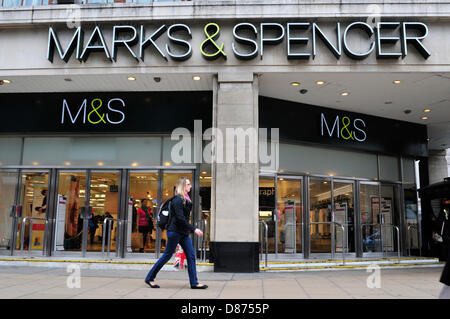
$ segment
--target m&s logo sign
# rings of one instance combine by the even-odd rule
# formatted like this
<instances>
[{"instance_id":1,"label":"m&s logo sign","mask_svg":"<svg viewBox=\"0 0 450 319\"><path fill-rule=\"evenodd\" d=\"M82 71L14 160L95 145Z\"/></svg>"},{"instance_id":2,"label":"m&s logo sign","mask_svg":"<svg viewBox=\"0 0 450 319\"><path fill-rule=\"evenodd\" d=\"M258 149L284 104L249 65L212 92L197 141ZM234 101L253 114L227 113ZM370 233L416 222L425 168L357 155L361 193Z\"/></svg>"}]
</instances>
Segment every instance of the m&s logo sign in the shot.
<instances>
[{"instance_id":1,"label":"m&s logo sign","mask_svg":"<svg viewBox=\"0 0 450 319\"><path fill-rule=\"evenodd\" d=\"M352 141L364 142L367 137L365 130L366 126L365 121L359 118L351 119L350 117L346 116L341 117L337 115L334 119L334 121L331 126L322 112L321 115L321 137L326 133L332 138L336 133L336 138Z\"/></svg>"},{"instance_id":2,"label":"m&s logo sign","mask_svg":"<svg viewBox=\"0 0 450 319\"><path fill-rule=\"evenodd\" d=\"M99 98L95 98L89 101L90 110L88 108L88 99L84 99L76 114L70 106L66 99L63 99L62 108L61 124L65 123L66 117L73 124L75 124L79 117L83 124L89 123L93 125L102 124L107 124L107 123L115 125L122 123L125 119L125 113L119 110L125 108L125 102L119 98L113 98L106 102Z\"/></svg>"}]
</instances>

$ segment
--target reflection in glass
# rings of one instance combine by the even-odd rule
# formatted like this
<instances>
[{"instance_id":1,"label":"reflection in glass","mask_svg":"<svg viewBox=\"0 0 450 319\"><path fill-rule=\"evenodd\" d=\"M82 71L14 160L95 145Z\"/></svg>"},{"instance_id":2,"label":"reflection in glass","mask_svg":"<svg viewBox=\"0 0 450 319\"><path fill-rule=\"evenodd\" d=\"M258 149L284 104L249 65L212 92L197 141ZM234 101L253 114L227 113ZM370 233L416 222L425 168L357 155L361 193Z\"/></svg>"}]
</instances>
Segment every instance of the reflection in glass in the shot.
<instances>
[{"instance_id":1,"label":"reflection in glass","mask_svg":"<svg viewBox=\"0 0 450 319\"><path fill-rule=\"evenodd\" d=\"M9 249L10 245L12 221L10 214L11 207L14 203L15 192L17 184L17 172L13 171L0 171L0 249Z\"/></svg>"},{"instance_id":2,"label":"reflection in glass","mask_svg":"<svg viewBox=\"0 0 450 319\"><path fill-rule=\"evenodd\" d=\"M328 181L311 178L309 183L310 217L311 225L310 229L311 245L311 253L331 253L331 232L332 226L329 224L313 224L317 223L331 222L331 183Z\"/></svg>"},{"instance_id":3,"label":"reflection in glass","mask_svg":"<svg viewBox=\"0 0 450 319\"><path fill-rule=\"evenodd\" d=\"M206 243L206 247L209 248L209 244L211 231L211 179L212 181L211 172L211 164L202 164L200 170L200 202L201 220L204 226L205 220L207 224Z\"/></svg>"},{"instance_id":4,"label":"reflection in glass","mask_svg":"<svg viewBox=\"0 0 450 319\"><path fill-rule=\"evenodd\" d=\"M288 180L280 178L278 181L277 197L277 205L279 213L278 221L278 252L285 253L302 252L302 225L301 227L303 213L302 192L302 180Z\"/></svg>"}]
</instances>

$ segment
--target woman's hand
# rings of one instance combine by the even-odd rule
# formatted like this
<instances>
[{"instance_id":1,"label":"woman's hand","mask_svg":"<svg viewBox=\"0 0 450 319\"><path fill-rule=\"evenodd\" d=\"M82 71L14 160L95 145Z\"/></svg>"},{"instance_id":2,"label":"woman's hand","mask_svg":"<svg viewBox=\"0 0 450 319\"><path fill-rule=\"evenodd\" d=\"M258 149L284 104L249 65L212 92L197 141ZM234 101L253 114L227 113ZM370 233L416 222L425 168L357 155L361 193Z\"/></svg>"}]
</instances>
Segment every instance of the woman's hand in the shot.
<instances>
[{"instance_id":1,"label":"woman's hand","mask_svg":"<svg viewBox=\"0 0 450 319\"><path fill-rule=\"evenodd\" d=\"M194 232L194 233L200 237L203 236L203 233L200 229L196 228Z\"/></svg>"}]
</instances>

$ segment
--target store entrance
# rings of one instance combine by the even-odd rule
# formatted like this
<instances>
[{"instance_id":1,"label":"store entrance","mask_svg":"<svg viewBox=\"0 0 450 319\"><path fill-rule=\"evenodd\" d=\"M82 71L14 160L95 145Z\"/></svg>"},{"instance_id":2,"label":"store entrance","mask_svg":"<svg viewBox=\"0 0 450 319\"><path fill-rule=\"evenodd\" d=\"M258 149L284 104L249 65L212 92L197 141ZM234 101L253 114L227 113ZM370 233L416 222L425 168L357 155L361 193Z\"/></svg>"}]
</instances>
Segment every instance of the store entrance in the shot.
<instances>
[{"instance_id":1,"label":"store entrance","mask_svg":"<svg viewBox=\"0 0 450 319\"><path fill-rule=\"evenodd\" d=\"M58 171L58 178L55 235L54 246L55 254L57 255L62 252L80 251L84 252L101 252L103 244L103 236L106 244L110 240L110 251L116 251L119 214L119 189L121 172L114 170L109 171L87 170L81 170L79 171ZM110 227L112 232L103 230Z\"/></svg>"}]
</instances>

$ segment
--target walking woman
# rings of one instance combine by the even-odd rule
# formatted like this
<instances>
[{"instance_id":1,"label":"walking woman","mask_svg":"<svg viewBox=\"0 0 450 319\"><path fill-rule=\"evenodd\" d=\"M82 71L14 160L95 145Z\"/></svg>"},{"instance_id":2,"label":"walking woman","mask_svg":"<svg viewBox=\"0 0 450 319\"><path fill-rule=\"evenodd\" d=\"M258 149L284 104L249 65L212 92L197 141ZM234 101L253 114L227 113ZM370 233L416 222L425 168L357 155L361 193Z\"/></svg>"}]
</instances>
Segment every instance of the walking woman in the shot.
<instances>
[{"instance_id":1,"label":"walking woman","mask_svg":"<svg viewBox=\"0 0 450 319\"><path fill-rule=\"evenodd\" d=\"M178 243L180 244L186 255L188 266L188 271L191 289L205 289L209 287L203 284L199 284L197 278L195 258L195 253L191 239L188 235L192 232L199 236L203 236L203 232L199 229L189 224L189 220L192 204L188 194L192 187L190 181L185 178L180 178L176 184L175 193L176 196L172 199L170 212L171 216L167 228L167 236L168 240L165 249L164 253L152 268L144 281L152 288L160 288L160 286L154 283L156 276L160 270L170 259L174 253Z\"/></svg>"}]
</instances>

